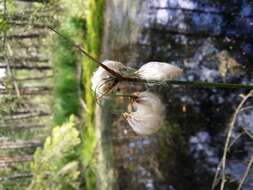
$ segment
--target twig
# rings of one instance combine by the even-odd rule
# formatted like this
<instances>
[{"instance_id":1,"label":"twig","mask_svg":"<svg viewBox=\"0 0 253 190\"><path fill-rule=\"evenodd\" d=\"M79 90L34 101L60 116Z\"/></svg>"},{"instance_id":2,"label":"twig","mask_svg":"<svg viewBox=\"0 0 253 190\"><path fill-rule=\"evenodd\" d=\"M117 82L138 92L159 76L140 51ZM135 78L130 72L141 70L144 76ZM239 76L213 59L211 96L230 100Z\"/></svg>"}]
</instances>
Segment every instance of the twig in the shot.
<instances>
[{"instance_id":1,"label":"twig","mask_svg":"<svg viewBox=\"0 0 253 190\"><path fill-rule=\"evenodd\" d=\"M226 171L225 173L226 165L226 160L229 146L231 137L232 135L233 128L234 128L237 117L242 107L248 99L250 97L253 95L253 91L250 91L243 99L240 103L236 109L229 127L228 133L227 135L225 144L222 158L221 163L222 177L221 181L220 190L223 190L226 182Z\"/></svg>"},{"instance_id":2,"label":"twig","mask_svg":"<svg viewBox=\"0 0 253 190\"><path fill-rule=\"evenodd\" d=\"M82 108L86 111L87 111L87 106L81 97L79 97L80 104Z\"/></svg>"},{"instance_id":3,"label":"twig","mask_svg":"<svg viewBox=\"0 0 253 190\"><path fill-rule=\"evenodd\" d=\"M249 162L246 170L241 181L240 182L239 186L238 186L237 190L239 190L243 187L242 186L244 183L248 175L250 170L253 163L253 156L252 156L250 161Z\"/></svg>"},{"instance_id":4,"label":"twig","mask_svg":"<svg viewBox=\"0 0 253 190\"><path fill-rule=\"evenodd\" d=\"M241 109L241 112L247 111L251 109L253 110L253 105L249 106L247 106Z\"/></svg>"},{"instance_id":5,"label":"twig","mask_svg":"<svg viewBox=\"0 0 253 190\"><path fill-rule=\"evenodd\" d=\"M219 177L219 173L221 166L222 162L220 161L216 169L216 171L213 182L212 183L212 188L210 189L214 190L214 189L218 183L218 182L220 179L219 180L220 175Z\"/></svg>"},{"instance_id":6,"label":"twig","mask_svg":"<svg viewBox=\"0 0 253 190\"><path fill-rule=\"evenodd\" d=\"M253 134L251 134L251 132L247 129L243 127L242 128L245 134L247 134L247 136L251 138L253 141Z\"/></svg>"},{"instance_id":7,"label":"twig","mask_svg":"<svg viewBox=\"0 0 253 190\"><path fill-rule=\"evenodd\" d=\"M111 74L117 78L121 79L122 77L123 79L122 75L116 72L105 65L93 57L78 45L76 44L70 39L65 36L54 29L52 27L48 26L48 28L57 34L70 43L76 48L84 54L90 59L95 62L95 63L103 68Z\"/></svg>"},{"instance_id":8,"label":"twig","mask_svg":"<svg viewBox=\"0 0 253 190\"><path fill-rule=\"evenodd\" d=\"M118 80L114 80L113 82L108 88L102 95L99 95L101 96L97 98L97 102L98 101L104 96L110 92L117 84L119 81Z\"/></svg>"},{"instance_id":9,"label":"twig","mask_svg":"<svg viewBox=\"0 0 253 190\"><path fill-rule=\"evenodd\" d=\"M212 188L210 189L214 190L214 189L218 183L220 179L220 178L219 174L222 162L222 160L221 160L218 165L216 169L216 171L212 184ZM241 133L239 133L230 144L228 148L228 152L230 149L235 143L243 134L243 132Z\"/></svg>"}]
</instances>

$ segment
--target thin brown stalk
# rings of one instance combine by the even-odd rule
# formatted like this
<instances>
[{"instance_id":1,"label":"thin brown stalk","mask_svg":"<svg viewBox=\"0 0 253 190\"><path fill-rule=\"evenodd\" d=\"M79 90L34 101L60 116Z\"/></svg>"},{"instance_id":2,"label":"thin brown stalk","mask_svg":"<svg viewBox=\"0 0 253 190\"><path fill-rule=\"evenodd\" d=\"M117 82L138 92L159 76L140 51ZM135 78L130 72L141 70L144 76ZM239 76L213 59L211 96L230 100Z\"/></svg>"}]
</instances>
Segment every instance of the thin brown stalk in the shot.
<instances>
[{"instance_id":1,"label":"thin brown stalk","mask_svg":"<svg viewBox=\"0 0 253 190\"><path fill-rule=\"evenodd\" d=\"M220 190L223 190L226 182L226 170L225 172L226 166L226 161L229 147L231 139L233 129L235 125L237 118L237 117L239 113L242 108L242 107L248 99L249 98L253 95L253 91L250 91L247 95L243 97L243 99L240 103L236 109L235 113L234 114L231 122L229 126L228 134L227 135L225 144L222 158L221 163L221 168L222 172L221 181Z\"/></svg>"},{"instance_id":2,"label":"thin brown stalk","mask_svg":"<svg viewBox=\"0 0 253 190\"><path fill-rule=\"evenodd\" d=\"M240 182L239 186L238 186L237 190L240 190L242 187L249 173L253 163L253 156L252 156L249 162L246 170L241 181Z\"/></svg>"},{"instance_id":3,"label":"thin brown stalk","mask_svg":"<svg viewBox=\"0 0 253 190\"><path fill-rule=\"evenodd\" d=\"M253 136L249 130L243 127L242 128L245 134L247 134L248 138L249 136L253 141Z\"/></svg>"},{"instance_id":4,"label":"thin brown stalk","mask_svg":"<svg viewBox=\"0 0 253 190\"><path fill-rule=\"evenodd\" d=\"M216 171L213 182L212 183L212 188L210 189L214 190L214 189L218 184L218 183L220 180L221 179L219 175L220 170L222 162L223 161L220 161L216 169ZM228 152L230 149L235 143L243 134L243 132L239 134L234 138L233 142L232 140L229 147L228 148Z\"/></svg>"},{"instance_id":5,"label":"thin brown stalk","mask_svg":"<svg viewBox=\"0 0 253 190\"><path fill-rule=\"evenodd\" d=\"M49 25L48 28L57 34L70 43L76 48L84 54L95 63L99 66L100 66L106 70L108 72L114 76L119 79L122 79L123 77L122 75L116 72L105 65L96 59L88 53L83 49L82 49L80 45L75 44L72 40L68 38L51 27Z\"/></svg>"}]
</instances>

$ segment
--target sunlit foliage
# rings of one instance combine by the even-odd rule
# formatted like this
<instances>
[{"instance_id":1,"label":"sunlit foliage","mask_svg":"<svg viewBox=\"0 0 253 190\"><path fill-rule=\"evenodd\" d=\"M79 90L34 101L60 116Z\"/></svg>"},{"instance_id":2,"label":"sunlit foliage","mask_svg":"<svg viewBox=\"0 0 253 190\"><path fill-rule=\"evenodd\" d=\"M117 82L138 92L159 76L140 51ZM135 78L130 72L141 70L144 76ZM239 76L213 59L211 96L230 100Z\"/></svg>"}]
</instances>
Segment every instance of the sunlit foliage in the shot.
<instances>
[{"instance_id":1,"label":"sunlit foliage","mask_svg":"<svg viewBox=\"0 0 253 190\"><path fill-rule=\"evenodd\" d=\"M80 106L79 105L79 96L78 92L80 91L80 86L78 80L78 55L80 58L80 54L75 53L75 48L71 46L71 44L64 39L57 35L56 42L53 48L54 53L53 54L54 59L55 75L55 81L54 96L55 100L54 109L54 122L56 125L60 125L72 114L78 115L79 110ZM70 38L75 39L78 41L82 41L83 35L85 28L85 20L77 17L73 17L68 19L66 23L62 24L62 28L61 33Z\"/></svg>"},{"instance_id":2,"label":"sunlit foliage","mask_svg":"<svg viewBox=\"0 0 253 190\"><path fill-rule=\"evenodd\" d=\"M60 190L71 190L78 189L79 185L79 173L80 175L79 166L79 162L75 160L78 156L77 148L80 143L79 133L77 129L75 129L75 121L74 117L71 117L68 122L65 123L61 126L55 127L52 132L52 135L46 139L43 148L38 148L34 156L34 160L31 167L34 176L32 182L27 190L34 190L32 189L41 190Z\"/></svg>"}]
</instances>

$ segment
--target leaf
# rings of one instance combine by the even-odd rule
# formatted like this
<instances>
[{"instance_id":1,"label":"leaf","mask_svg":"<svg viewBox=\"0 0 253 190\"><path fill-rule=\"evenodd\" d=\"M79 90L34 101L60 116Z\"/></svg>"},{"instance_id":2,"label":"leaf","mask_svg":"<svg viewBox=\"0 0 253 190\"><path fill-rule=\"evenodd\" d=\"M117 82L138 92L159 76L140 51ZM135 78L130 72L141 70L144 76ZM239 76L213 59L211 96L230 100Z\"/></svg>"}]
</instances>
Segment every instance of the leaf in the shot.
<instances>
[{"instance_id":1,"label":"leaf","mask_svg":"<svg viewBox=\"0 0 253 190\"><path fill-rule=\"evenodd\" d=\"M34 160L32 164L32 172L34 176L32 182L28 188L28 190L36 189L37 190L41 190L48 189L46 190L65 189L78 189L79 185L79 178L80 172L78 167L79 163L76 159L78 156L76 152L77 147L80 143L79 133L75 126L75 119L72 115L68 122L64 123L62 126L58 126L53 129L52 135L47 138L44 144L44 147L37 150L34 156Z\"/></svg>"}]
</instances>

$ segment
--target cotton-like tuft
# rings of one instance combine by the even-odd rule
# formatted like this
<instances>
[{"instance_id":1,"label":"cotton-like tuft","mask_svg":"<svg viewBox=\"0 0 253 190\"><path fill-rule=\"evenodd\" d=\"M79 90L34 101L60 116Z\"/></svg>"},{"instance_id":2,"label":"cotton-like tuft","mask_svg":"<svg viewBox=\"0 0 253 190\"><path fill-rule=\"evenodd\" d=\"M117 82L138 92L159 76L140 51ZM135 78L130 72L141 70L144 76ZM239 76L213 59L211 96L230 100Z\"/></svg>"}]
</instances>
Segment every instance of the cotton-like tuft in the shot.
<instances>
[{"instance_id":1,"label":"cotton-like tuft","mask_svg":"<svg viewBox=\"0 0 253 190\"><path fill-rule=\"evenodd\" d=\"M132 103L133 110L128 113L125 113L124 115L129 124L132 128L137 134L146 135L150 135L155 133L161 128L164 118L165 107L162 103L159 97L152 93L147 91L136 94L137 96L136 100Z\"/></svg>"},{"instance_id":2,"label":"cotton-like tuft","mask_svg":"<svg viewBox=\"0 0 253 190\"><path fill-rule=\"evenodd\" d=\"M142 135L150 135L156 133L161 127L163 121L159 115L150 113L141 113L137 111L138 112L135 112L128 114L125 115L129 124L136 133ZM146 115L143 115L144 114Z\"/></svg>"},{"instance_id":3,"label":"cotton-like tuft","mask_svg":"<svg viewBox=\"0 0 253 190\"><path fill-rule=\"evenodd\" d=\"M138 69L136 73L138 74L141 79L150 80L157 80L161 81L170 80L175 80L181 77L182 75L182 69L174 65L162 62L148 62Z\"/></svg>"},{"instance_id":4,"label":"cotton-like tuft","mask_svg":"<svg viewBox=\"0 0 253 190\"><path fill-rule=\"evenodd\" d=\"M107 91L111 86L113 82L109 80L108 79L113 76L104 69L105 68L99 67L93 74L91 81L92 83L92 90L96 92L97 95L102 95L107 92ZM118 73L120 73L120 70L125 67L122 63L114 61L107 60L102 63L114 71Z\"/></svg>"},{"instance_id":5,"label":"cotton-like tuft","mask_svg":"<svg viewBox=\"0 0 253 190\"><path fill-rule=\"evenodd\" d=\"M145 91L140 93L136 93L134 94L138 97L133 103L133 108L134 110L141 109L146 109L146 105L152 112L159 114L163 113L165 109L165 107L158 96L155 94L148 91Z\"/></svg>"}]
</instances>

